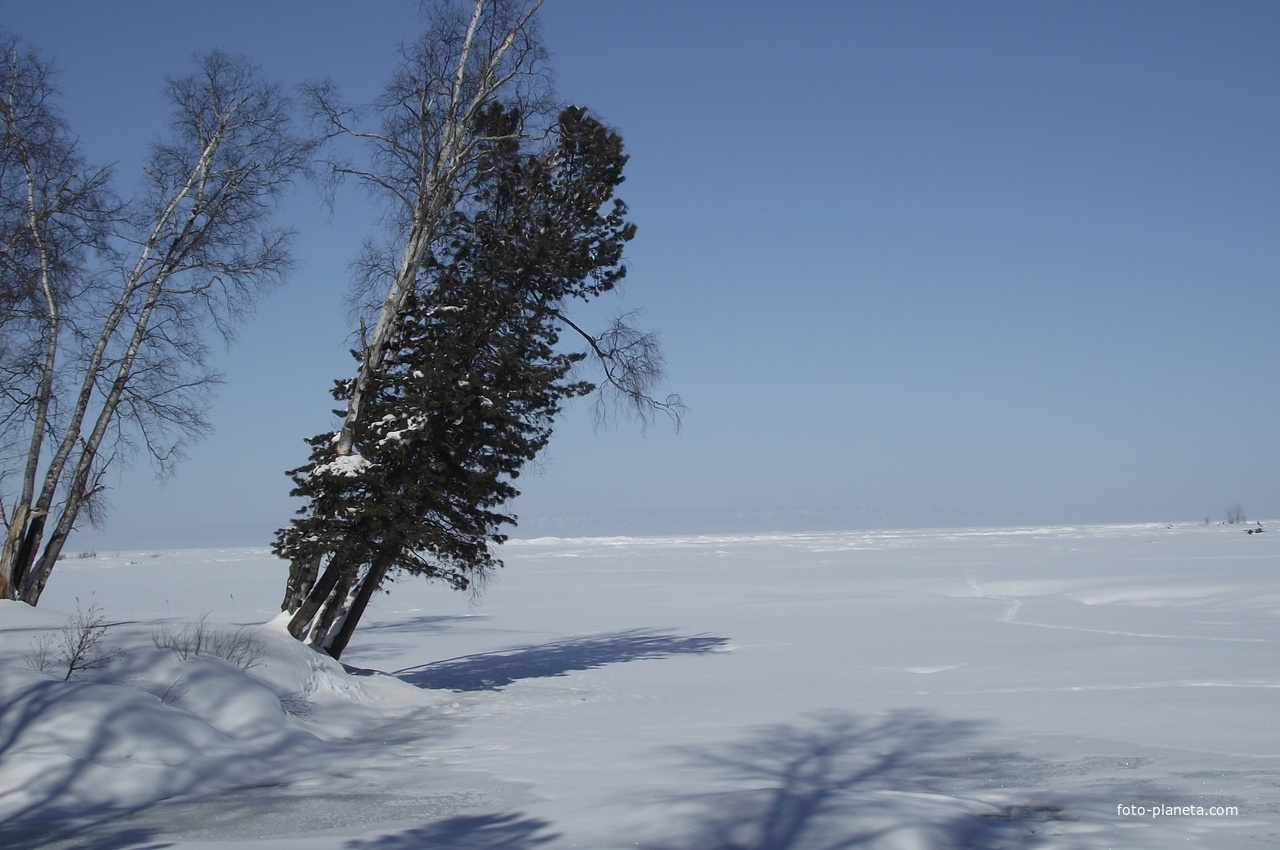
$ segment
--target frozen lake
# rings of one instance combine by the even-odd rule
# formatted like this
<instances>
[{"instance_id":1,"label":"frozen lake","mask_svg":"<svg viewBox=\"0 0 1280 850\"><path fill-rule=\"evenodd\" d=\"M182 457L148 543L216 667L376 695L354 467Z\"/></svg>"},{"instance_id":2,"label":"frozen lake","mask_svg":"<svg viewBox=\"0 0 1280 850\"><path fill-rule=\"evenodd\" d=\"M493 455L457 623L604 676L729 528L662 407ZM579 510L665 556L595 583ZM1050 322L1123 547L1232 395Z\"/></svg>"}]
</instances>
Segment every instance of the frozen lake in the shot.
<instances>
[{"instance_id":1,"label":"frozen lake","mask_svg":"<svg viewBox=\"0 0 1280 850\"><path fill-rule=\"evenodd\" d=\"M310 736L297 759L245 744L243 764L263 764L261 785L222 765L160 806L147 803L145 778L131 807L98 801L88 832L0 830L23 847L340 848L648 848L652 850L834 850L838 848L1249 848L1271 846L1280 838L1280 532L1246 535L1242 526L1144 525L656 538L543 539L508 543L505 568L477 600L407 579L376 600L342 661L355 668L394 675L324 675L384 689L366 708L289 711L314 695L314 676L296 698L283 692L287 666L307 665L305 654L278 661L259 677L282 699L282 733ZM121 641L141 644L156 622L192 619L204 611L222 623L261 623L276 615L285 568L260 549L122 553L62 562L34 620L7 606L0 614L2 660L14 671L34 628L91 600L106 613ZM70 780L38 799L4 784L41 752L33 729L15 735L13 699L0 726L0 811L29 826L41 817L72 823L88 810ZM29 671L1 679L15 695L35 686ZM183 711L181 700L154 710Z\"/></svg>"}]
</instances>

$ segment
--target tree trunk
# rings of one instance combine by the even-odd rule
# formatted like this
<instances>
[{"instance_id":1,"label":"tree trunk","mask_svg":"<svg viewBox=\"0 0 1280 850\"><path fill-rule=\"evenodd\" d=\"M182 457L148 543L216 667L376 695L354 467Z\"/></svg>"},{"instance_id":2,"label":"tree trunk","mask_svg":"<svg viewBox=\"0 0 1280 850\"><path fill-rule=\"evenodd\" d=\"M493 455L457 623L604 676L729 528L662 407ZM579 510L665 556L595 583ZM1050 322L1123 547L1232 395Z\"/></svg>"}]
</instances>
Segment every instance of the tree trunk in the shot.
<instances>
[{"instance_id":1,"label":"tree trunk","mask_svg":"<svg viewBox=\"0 0 1280 850\"><path fill-rule=\"evenodd\" d=\"M325 651L335 659L339 659L374 593L380 586L388 571L390 559L382 558L371 567L354 598L351 602L337 633L328 638L324 646Z\"/></svg>"},{"instance_id":2,"label":"tree trunk","mask_svg":"<svg viewBox=\"0 0 1280 850\"><path fill-rule=\"evenodd\" d=\"M29 597L28 589L30 571L42 539L47 516L43 510L27 514L25 527L20 530L21 537L9 566L11 578L13 598L36 605Z\"/></svg>"},{"instance_id":3,"label":"tree trunk","mask_svg":"<svg viewBox=\"0 0 1280 850\"><path fill-rule=\"evenodd\" d=\"M313 645L324 646L334 623L347 606L354 577L348 573L344 573L339 576L333 589L323 601L305 636L305 640Z\"/></svg>"},{"instance_id":4,"label":"tree trunk","mask_svg":"<svg viewBox=\"0 0 1280 850\"><path fill-rule=\"evenodd\" d=\"M21 599L32 606L36 606L74 524L74 513L68 514L64 513L45 545L38 560L36 560L24 583Z\"/></svg>"},{"instance_id":5,"label":"tree trunk","mask_svg":"<svg viewBox=\"0 0 1280 850\"><path fill-rule=\"evenodd\" d=\"M0 555L0 599L17 599L18 585L21 577L17 573L16 567L17 561L16 556L21 545L29 513L28 505L20 504L15 507Z\"/></svg>"},{"instance_id":6,"label":"tree trunk","mask_svg":"<svg viewBox=\"0 0 1280 850\"><path fill-rule=\"evenodd\" d=\"M299 640L304 640L311 630L310 626L323 605L330 596L345 571L347 557L343 551L335 555L319 578L311 586L306 596L298 606L288 626L289 633Z\"/></svg>"},{"instance_id":7,"label":"tree trunk","mask_svg":"<svg viewBox=\"0 0 1280 850\"><path fill-rule=\"evenodd\" d=\"M319 576L323 554L318 554L308 560L293 560L290 565L290 573L285 596L280 607L283 612L295 613L305 601Z\"/></svg>"}]
</instances>

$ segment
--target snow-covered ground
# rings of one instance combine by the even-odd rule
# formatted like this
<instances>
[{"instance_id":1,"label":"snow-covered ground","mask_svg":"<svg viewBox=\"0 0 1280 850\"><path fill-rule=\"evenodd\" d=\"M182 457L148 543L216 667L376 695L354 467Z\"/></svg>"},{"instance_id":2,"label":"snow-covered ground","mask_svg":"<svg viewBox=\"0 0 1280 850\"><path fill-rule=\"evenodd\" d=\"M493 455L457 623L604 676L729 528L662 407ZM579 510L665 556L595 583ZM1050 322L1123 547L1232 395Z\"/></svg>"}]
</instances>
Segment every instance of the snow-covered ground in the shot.
<instances>
[{"instance_id":1,"label":"snow-covered ground","mask_svg":"<svg viewBox=\"0 0 1280 850\"><path fill-rule=\"evenodd\" d=\"M39 609L0 602L0 847L369 850L424 848L647 848L651 850L834 850L838 848L1256 848L1280 842L1280 530L1246 535L1240 526L1145 526L876 532L670 538L541 539L507 544L507 567L478 600L407 580L375 603L344 658L353 673L295 643L270 623L249 630L262 654L247 671L206 651L186 658L155 643L208 611L207 631L235 637L235 626L272 620L283 586L283 566L260 549L113 553L61 562ZM29 663L42 635L55 635L77 609L105 614L108 664L62 682L66 667L38 673Z\"/></svg>"}]
</instances>

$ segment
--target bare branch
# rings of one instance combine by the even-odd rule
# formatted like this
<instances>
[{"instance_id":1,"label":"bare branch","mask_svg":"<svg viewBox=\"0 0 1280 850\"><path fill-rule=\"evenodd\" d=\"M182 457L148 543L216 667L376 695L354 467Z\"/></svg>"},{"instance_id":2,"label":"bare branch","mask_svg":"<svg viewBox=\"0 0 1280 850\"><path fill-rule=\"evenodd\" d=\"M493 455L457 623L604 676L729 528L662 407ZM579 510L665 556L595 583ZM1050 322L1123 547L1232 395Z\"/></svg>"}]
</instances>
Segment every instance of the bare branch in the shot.
<instances>
[{"instance_id":1,"label":"bare branch","mask_svg":"<svg viewBox=\"0 0 1280 850\"><path fill-rule=\"evenodd\" d=\"M633 311L615 316L605 330L597 335L592 335L560 312L556 311L557 318L586 342L603 377L603 383L597 390L592 409L598 426L609 426L613 411L621 407L647 428L657 413L666 414L678 431L686 408L678 394L670 394L660 400L652 395L653 388L660 384L665 375L665 362L657 333L641 331L633 322L639 311Z\"/></svg>"}]
</instances>

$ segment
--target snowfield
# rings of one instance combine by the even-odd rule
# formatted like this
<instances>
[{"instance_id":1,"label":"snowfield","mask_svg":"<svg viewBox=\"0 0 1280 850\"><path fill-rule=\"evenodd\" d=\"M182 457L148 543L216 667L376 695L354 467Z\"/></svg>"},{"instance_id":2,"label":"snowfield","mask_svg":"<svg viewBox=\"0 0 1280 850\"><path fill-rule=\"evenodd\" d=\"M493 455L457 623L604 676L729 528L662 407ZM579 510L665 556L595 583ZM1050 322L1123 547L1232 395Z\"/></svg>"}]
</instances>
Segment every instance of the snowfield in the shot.
<instances>
[{"instance_id":1,"label":"snowfield","mask_svg":"<svg viewBox=\"0 0 1280 850\"><path fill-rule=\"evenodd\" d=\"M286 568L263 549L111 553L60 562L39 609L0 601L0 848L409 850L413 848L724 850L924 850L928 848L1262 848L1280 842L1280 533L1244 534L1244 527L1190 524L649 538L543 539L508 543L505 568L477 600L423 582L405 581L375 601L340 664L290 640L276 616ZM31 665L79 609L105 617L97 666L65 679L66 664ZM228 661L207 647L174 649L206 612L204 635L251 650Z\"/></svg>"}]
</instances>

